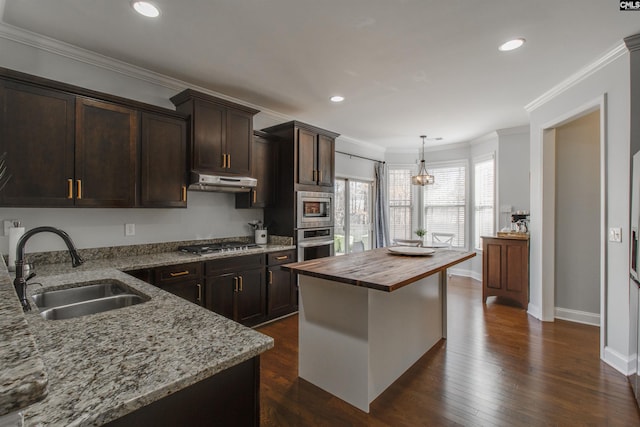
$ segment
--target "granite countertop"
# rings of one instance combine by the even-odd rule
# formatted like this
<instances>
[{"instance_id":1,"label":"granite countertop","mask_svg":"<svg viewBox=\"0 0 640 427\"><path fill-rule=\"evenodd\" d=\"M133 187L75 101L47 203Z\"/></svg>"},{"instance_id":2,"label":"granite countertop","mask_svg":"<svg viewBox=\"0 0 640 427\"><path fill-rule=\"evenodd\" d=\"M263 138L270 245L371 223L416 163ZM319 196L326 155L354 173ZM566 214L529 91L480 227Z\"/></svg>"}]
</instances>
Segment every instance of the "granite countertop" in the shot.
<instances>
[{"instance_id":1,"label":"granite countertop","mask_svg":"<svg viewBox=\"0 0 640 427\"><path fill-rule=\"evenodd\" d=\"M212 312L134 278L123 271L200 261L219 258L294 249L296 246L275 244L239 252L199 255L171 252L115 258L87 260L81 267L73 268L67 263L36 265L37 277L32 280L28 289L29 297L45 289L69 287L75 284L100 280L117 280L151 300L141 304L68 320L43 320L33 302L34 311L23 313L4 262L0 266L0 325L2 337L0 344L0 361L3 367L0 376L0 415L23 408L25 425L99 425L118 418L156 400L260 354L273 347L273 339Z\"/></svg>"},{"instance_id":2,"label":"granite countertop","mask_svg":"<svg viewBox=\"0 0 640 427\"><path fill-rule=\"evenodd\" d=\"M435 248L432 256L406 256L392 254L388 248L379 248L368 251L348 254L340 256L323 258L283 265L282 268L296 273L330 280L350 285L359 286L382 291L391 292L471 258L477 253L456 250Z\"/></svg>"},{"instance_id":3,"label":"granite countertop","mask_svg":"<svg viewBox=\"0 0 640 427\"><path fill-rule=\"evenodd\" d=\"M0 256L0 400L0 415L4 415L27 406L41 399L47 395L48 376L39 351L25 318L3 259Z\"/></svg>"}]
</instances>

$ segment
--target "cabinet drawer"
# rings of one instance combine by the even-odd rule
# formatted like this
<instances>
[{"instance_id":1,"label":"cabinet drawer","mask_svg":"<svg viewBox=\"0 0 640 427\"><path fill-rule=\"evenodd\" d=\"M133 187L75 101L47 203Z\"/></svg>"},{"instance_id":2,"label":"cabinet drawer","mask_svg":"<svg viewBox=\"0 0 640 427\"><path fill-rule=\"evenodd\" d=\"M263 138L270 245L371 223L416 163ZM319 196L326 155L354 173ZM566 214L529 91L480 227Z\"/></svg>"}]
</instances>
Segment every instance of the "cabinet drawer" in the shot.
<instances>
[{"instance_id":1,"label":"cabinet drawer","mask_svg":"<svg viewBox=\"0 0 640 427\"><path fill-rule=\"evenodd\" d=\"M207 261L205 264L205 274L208 276L220 273L255 268L264 266L264 254L260 253L261 254L256 254L241 256L228 257Z\"/></svg>"},{"instance_id":2,"label":"cabinet drawer","mask_svg":"<svg viewBox=\"0 0 640 427\"><path fill-rule=\"evenodd\" d=\"M155 279L154 284L157 286L161 286L166 283L177 281L184 281L192 279L200 279L202 276L202 263L198 262L193 263L174 265L157 268L155 270Z\"/></svg>"},{"instance_id":3,"label":"cabinet drawer","mask_svg":"<svg viewBox=\"0 0 640 427\"><path fill-rule=\"evenodd\" d=\"M267 265L272 266L278 265L295 262L296 260L296 250L288 250L286 251L276 252L267 254Z\"/></svg>"}]
</instances>

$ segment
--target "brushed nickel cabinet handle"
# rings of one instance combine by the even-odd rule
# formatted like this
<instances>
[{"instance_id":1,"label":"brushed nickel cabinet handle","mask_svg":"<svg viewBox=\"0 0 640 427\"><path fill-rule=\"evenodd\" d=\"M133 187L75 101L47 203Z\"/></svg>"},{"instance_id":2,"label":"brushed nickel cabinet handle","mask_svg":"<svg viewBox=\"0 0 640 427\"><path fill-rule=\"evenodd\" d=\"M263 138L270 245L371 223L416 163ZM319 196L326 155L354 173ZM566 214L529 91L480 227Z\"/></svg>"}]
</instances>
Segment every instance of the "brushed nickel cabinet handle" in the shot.
<instances>
[{"instance_id":1,"label":"brushed nickel cabinet handle","mask_svg":"<svg viewBox=\"0 0 640 427\"><path fill-rule=\"evenodd\" d=\"M177 277L187 275L189 274L189 271L187 270L183 271L177 272L171 272L169 273L171 277Z\"/></svg>"},{"instance_id":2,"label":"brushed nickel cabinet handle","mask_svg":"<svg viewBox=\"0 0 640 427\"><path fill-rule=\"evenodd\" d=\"M198 291L196 300L199 302L201 302L202 296L202 289L201 284L196 284L197 290Z\"/></svg>"},{"instance_id":3,"label":"brushed nickel cabinet handle","mask_svg":"<svg viewBox=\"0 0 640 427\"><path fill-rule=\"evenodd\" d=\"M239 290L241 293L243 290L243 277L241 276L239 276L239 281L240 285Z\"/></svg>"},{"instance_id":4,"label":"brushed nickel cabinet handle","mask_svg":"<svg viewBox=\"0 0 640 427\"><path fill-rule=\"evenodd\" d=\"M82 199L82 183L80 179L78 179L77 182L77 199Z\"/></svg>"},{"instance_id":5,"label":"brushed nickel cabinet handle","mask_svg":"<svg viewBox=\"0 0 640 427\"><path fill-rule=\"evenodd\" d=\"M72 199L73 197L73 181L72 179L68 179L67 181L68 187L68 192L67 199Z\"/></svg>"},{"instance_id":6,"label":"brushed nickel cabinet handle","mask_svg":"<svg viewBox=\"0 0 640 427\"><path fill-rule=\"evenodd\" d=\"M180 201L186 202L187 194L187 190L186 186L182 186L182 200Z\"/></svg>"},{"instance_id":7,"label":"brushed nickel cabinet handle","mask_svg":"<svg viewBox=\"0 0 640 427\"><path fill-rule=\"evenodd\" d=\"M222 168L227 168L227 162L226 158L227 160L226 154L222 154L222 158L223 162L222 164Z\"/></svg>"},{"instance_id":8,"label":"brushed nickel cabinet handle","mask_svg":"<svg viewBox=\"0 0 640 427\"><path fill-rule=\"evenodd\" d=\"M273 282L273 274L271 270L269 270L269 284L270 286Z\"/></svg>"}]
</instances>

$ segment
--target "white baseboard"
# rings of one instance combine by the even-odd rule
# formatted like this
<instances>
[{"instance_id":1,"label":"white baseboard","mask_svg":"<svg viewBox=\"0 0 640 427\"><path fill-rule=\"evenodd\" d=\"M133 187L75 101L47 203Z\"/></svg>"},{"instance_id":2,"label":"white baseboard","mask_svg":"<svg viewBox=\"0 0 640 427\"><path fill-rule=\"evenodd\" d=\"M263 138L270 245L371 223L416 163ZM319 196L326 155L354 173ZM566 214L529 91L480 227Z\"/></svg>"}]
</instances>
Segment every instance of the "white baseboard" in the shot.
<instances>
[{"instance_id":1,"label":"white baseboard","mask_svg":"<svg viewBox=\"0 0 640 427\"><path fill-rule=\"evenodd\" d=\"M449 274L459 276L465 277L469 277L473 279L481 282L482 281L482 277L480 273L474 272L476 271L465 269L452 268L448 269Z\"/></svg>"},{"instance_id":2,"label":"white baseboard","mask_svg":"<svg viewBox=\"0 0 640 427\"><path fill-rule=\"evenodd\" d=\"M540 308L536 305L529 302L527 310L527 313L537 319L542 321L542 312Z\"/></svg>"},{"instance_id":3,"label":"white baseboard","mask_svg":"<svg viewBox=\"0 0 640 427\"><path fill-rule=\"evenodd\" d=\"M596 313L592 313L576 310L558 307L555 307L555 318L594 326L600 326L600 314Z\"/></svg>"},{"instance_id":4,"label":"white baseboard","mask_svg":"<svg viewBox=\"0 0 640 427\"><path fill-rule=\"evenodd\" d=\"M603 355L602 360L609 365L626 376L628 376L635 372L635 355L627 358L623 355L610 347L606 346Z\"/></svg>"}]
</instances>

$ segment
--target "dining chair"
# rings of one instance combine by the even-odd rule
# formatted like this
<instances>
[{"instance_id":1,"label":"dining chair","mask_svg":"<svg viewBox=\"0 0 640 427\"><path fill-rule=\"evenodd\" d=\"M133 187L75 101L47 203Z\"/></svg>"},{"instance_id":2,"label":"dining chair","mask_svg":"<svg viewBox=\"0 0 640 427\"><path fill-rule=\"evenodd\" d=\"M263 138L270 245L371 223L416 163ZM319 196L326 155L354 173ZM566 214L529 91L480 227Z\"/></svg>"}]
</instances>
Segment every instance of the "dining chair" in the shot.
<instances>
[{"instance_id":1,"label":"dining chair","mask_svg":"<svg viewBox=\"0 0 640 427\"><path fill-rule=\"evenodd\" d=\"M453 241L455 234L453 233L436 232L432 232L432 243L439 246L441 245L447 247L451 249Z\"/></svg>"}]
</instances>

